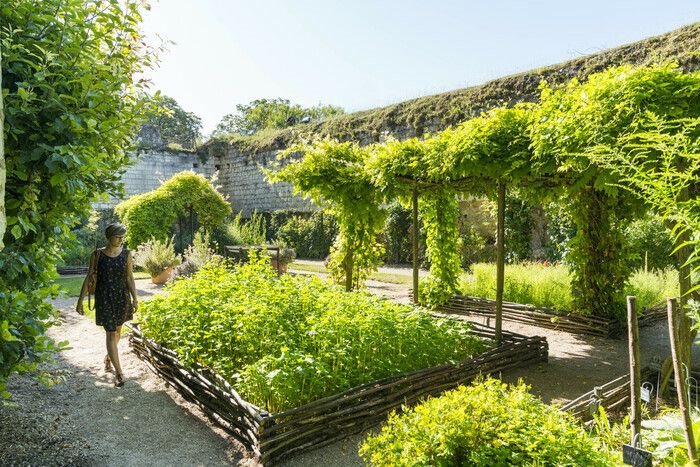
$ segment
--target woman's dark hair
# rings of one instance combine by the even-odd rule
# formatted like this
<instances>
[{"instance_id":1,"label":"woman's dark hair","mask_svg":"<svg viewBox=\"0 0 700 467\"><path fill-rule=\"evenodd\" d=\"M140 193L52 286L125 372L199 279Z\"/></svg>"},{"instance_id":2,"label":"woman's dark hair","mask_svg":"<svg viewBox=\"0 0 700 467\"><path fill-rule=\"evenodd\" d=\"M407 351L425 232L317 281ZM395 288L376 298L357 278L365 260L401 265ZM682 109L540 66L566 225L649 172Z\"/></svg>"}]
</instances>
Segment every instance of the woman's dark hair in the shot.
<instances>
[{"instance_id":1,"label":"woman's dark hair","mask_svg":"<svg viewBox=\"0 0 700 467\"><path fill-rule=\"evenodd\" d=\"M105 232L105 237L108 239L115 236L120 236L126 234L126 228L124 225L117 223L111 223L106 227Z\"/></svg>"}]
</instances>

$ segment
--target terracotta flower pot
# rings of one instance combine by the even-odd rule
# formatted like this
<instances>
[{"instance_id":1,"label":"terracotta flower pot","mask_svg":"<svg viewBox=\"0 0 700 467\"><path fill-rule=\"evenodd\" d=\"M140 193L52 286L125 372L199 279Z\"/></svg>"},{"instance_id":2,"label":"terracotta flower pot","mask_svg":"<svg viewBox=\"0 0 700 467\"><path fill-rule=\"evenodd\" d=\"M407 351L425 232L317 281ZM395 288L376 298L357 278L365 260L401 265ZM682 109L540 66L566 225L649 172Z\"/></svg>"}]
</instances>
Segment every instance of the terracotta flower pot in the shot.
<instances>
[{"instance_id":1,"label":"terracotta flower pot","mask_svg":"<svg viewBox=\"0 0 700 467\"><path fill-rule=\"evenodd\" d=\"M165 284L166 282L172 278L174 270L174 267L168 267L168 268L159 274L155 276L152 276L152 283L159 285Z\"/></svg>"}]
</instances>

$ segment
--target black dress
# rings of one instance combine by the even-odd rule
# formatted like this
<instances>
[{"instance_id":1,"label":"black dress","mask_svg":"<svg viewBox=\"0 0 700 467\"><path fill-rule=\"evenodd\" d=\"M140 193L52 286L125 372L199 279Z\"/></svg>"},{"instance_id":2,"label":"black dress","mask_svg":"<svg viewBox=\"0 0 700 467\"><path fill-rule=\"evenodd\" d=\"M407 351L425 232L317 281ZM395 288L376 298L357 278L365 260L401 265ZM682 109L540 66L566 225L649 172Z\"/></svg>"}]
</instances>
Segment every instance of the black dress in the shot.
<instances>
[{"instance_id":1,"label":"black dress","mask_svg":"<svg viewBox=\"0 0 700 467\"><path fill-rule=\"evenodd\" d=\"M133 319L133 314L131 297L127 283L127 263L129 251L124 247L117 257L110 257L102 251L97 264L97 278L95 290L95 300L96 324L104 327L106 331L114 332L118 326L129 320Z\"/></svg>"}]
</instances>

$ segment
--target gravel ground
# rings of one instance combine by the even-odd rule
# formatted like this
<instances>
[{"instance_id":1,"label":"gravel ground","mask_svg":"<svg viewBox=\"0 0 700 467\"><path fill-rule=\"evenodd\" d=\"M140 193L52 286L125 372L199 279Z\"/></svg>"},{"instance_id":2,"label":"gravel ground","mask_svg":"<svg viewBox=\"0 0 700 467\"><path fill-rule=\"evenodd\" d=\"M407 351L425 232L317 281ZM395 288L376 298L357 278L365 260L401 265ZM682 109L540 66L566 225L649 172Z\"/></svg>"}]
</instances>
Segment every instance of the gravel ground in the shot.
<instances>
[{"instance_id":1,"label":"gravel ground","mask_svg":"<svg viewBox=\"0 0 700 467\"><path fill-rule=\"evenodd\" d=\"M16 407L0 407L0 465L36 466L47 465L177 465L233 465L256 466L257 462L247 457L246 451L217 428L194 406L183 399L150 371L129 349L125 338L120 343L120 354L127 381L123 388L113 388L113 376L103 370L104 332L88 319L74 313L75 299L60 299L53 302L61 311L62 325L49 330L49 335L56 340L70 340L72 348L59 353L56 363L46 368L64 377L65 381L49 389L30 379L14 376L8 388L13 393ZM545 335L550 345L549 362L507 371L501 376L508 382L522 378L545 402L564 402L627 372L627 341L575 335L505 321L504 329L530 335ZM366 435L358 435L309 453L296 456L281 465L289 467L318 465L327 466L363 466L357 454L358 445ZM640 330L643 363L647 363L654 355L664 356L669 352L666 323ZM370 291L407 302L407 286L370 282ZM159 292L161 288L139 279L136 286L143 298Z\"/></svg>"}]
</instances>

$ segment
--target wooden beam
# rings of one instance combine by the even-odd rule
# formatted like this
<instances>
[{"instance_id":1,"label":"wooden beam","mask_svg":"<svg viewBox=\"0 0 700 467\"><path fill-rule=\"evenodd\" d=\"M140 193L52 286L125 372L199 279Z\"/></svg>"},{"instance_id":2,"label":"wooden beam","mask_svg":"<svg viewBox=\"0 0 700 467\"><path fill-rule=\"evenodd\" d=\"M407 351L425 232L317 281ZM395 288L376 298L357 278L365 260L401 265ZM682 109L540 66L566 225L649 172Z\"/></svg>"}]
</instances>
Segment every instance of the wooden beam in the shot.
<instances>
[{"instance_id":1,"label":"wooden beam","mask_svg":"<svg viewBox=\"0 0 700 467\"><path fill-rule=\"evenodd\" d=\"M678 327L676 298L669 298L667 304L668 324L676 386L677 397L681 413L684 426L684 431L689 459L692 465L697 465L696 448L689 408L688 394L685 390L685 381L682 363L680 360L677 327Z\"/></svg>"},{"instance_id":2,"label":"wooden beam","mask_svg":"<svg viewBox=\"0 0 700 467\"><path fill-rule=\"evenodd\" d=\"M418 218L418 187L414 185L412 197L412 227L413 231L412 246L413 276L413 303L418 305L419 297L418 291L419 283L419 261L418 257L419 243Z\"/></svg>"},{"instance_id":3,"label":"wooden beam","mask_svg":"<svg viewBox=\"0 0 700 467\"><path fill-rule=\"evenodd\" d=\"M500 345L502 338L502 316L503 300L504 278L505 251L504 244L505 201L506 186L504 180L498 180L498 195L497 234L497 247L496 256L497 266L496 289L496 322L495 324L497 345Z\"/></svg>"},{"instance_id":4,"label":"wooden beam","mask_svg":"<svg viewBox=\"0 0 700 467\"><path fill-rule=\"evenodd\" d=\"M631 409L630 420L632 445L636 442L641 431L641 419L642 421L640 388L641 380L640 355L639 342L638 321L636 311L636 297L632 296L627 296L628 333L630 376L630 405Z\"/></svg>"}]
</instances>

